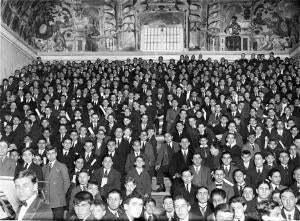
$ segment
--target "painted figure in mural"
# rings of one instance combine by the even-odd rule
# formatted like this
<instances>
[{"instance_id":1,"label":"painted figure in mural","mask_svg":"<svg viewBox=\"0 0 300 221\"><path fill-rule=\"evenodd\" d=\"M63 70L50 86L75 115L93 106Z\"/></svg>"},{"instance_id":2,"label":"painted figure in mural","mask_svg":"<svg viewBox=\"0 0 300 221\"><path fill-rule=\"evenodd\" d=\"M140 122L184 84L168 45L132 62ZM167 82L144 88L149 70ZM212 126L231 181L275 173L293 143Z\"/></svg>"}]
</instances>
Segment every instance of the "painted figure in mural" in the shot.
<instances>
[{"instance_id":1,"label":"painted figure in mural","mask_svg":"<svg viewBox=\"0 0 300 221\"><path fill-rule=\"evenodd\" d=\"M230 25L226 27L225 32L226 34L231 35L226 37L226 46L228 50L241 50L241 37L239 36L240 30L241 32L241 27L237 22L237 18L236 16L232 16L232 20Z\"/></svg>"}]
</instances>

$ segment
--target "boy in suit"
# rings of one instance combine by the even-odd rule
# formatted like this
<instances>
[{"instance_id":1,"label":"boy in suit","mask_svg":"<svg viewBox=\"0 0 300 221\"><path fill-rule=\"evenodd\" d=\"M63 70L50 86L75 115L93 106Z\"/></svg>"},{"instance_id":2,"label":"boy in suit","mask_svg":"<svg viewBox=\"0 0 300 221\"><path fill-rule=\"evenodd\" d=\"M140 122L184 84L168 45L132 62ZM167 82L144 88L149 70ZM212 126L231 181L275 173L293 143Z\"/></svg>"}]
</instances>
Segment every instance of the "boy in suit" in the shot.
<instances>
[{"instance_id":1,"label":"boy in suit","mask_svg":"<svg viewBox=\"0 0 300 221\"><path fill-rule=\"evenodd\" d=\"M87 191L87 188L88 182L90 178L89 172L86 170L81 170L78 175L78 179L79 185L72 189L69 205L69 214L70 218L74 213L74 208L73 210L74 205L74 202L75 196L78 192L83 191Z\"/></svg>"},{"instance_id":2,"label":"boy in suit","mask_svg":"<svg viewBox=\"0 0 300 221\"><path fill-rule=\"evenodd\" d=\"M215 181L208 186L209 192L211 192L215 189L222 189L225 191L227 199L230 199L234 194L233 189L233 185L228 184L224 178L225 178L225 173L223 168L222 167L218 167L220 168L215 169L213 176Z\"/></svg>"},{"instance_id":3,"label":"boy in suit","mask_svg":"<svg viewBox=\"0 0 300 221\"><path fill-rule=\"evenodd\" d=\"M17 211L16 218L18 220L53 220L53 215L51 209L48 204L44 203L43 200L38 197L38 191L37 178L34 172L29 170L24 170L16 174L14 182L15 182L15 186L17 198L21 201L19 208Z\"/></svg>"},{"instance_id":4,"label":"boy in suit","mask_svg":"<svg viewBox=\"0 0 300 221\"><path fill-rule=\"evenodd\" d=\"M287 219L288 221L291 220L300 220L300 212L296 205L297 199L295 195L291 189L289 188L285 188L287 189L282 190L280 196L282 203L283 206L281 214L282 214L283 218Z\"/></svg>"},{"instance_id":5,"label":"boy in suit","mask_svg":"<svg viewBox=\"0 0 300 221\"><path fill-rule=\"evenodd\" d=\"M54 215L54 220L62 220L64 217L64 211L67 204L66 199L66 194L70 186L70 180L68 170L65 164L61 163L56 159L57 155L57 151L55 147L49 145L46 150L47 156L49 163L43 167L43 172L46 183L45 187L45 191L46 199L49 203Z\"/></svg>"},{"instance_id":6,"label":"boy in suit","mask_svg":"<svg viewBox=\"0 0 300 221\"><path fill-rule=\"evenodd\" d=\"M179 196L179 195L183 196L192 206L194 204L196 200L197 186L193 184L192 183L193 176L191 171L188 169L186 169L181 172L181 174L182 182L177 184L178 183L174 184L173 191L173 197Z\"/></svg>"},{"instance_id":7,"label":"boy in suit","mask_svg":"<svg viewBox=\"0 0 300 221\"><path fill-rule=\"evenodd\" d=\"M206 186L202 186L198 189L196 197L197 198L197 202L193 205L192 206L191 212L196 215L200 217L200 221L205 221L209 215L213 213L213 206L209 201L209 194L208 189Z\"/></svg>"},{"instance_id":8,"label":"boy in suit","mask_svg":"<svg viewBox=\"0 0 300 221\"><path fill-rule=\"evenodd\" d=\"M115 189L120 190L121 188L121 176L119 172L113 168L113 160L111 156L105 156L102 162L103 167L100 168L95 171L94 171L92 180L95 180L100 188L100 193L102 197L106 198L108 193L112 190Z\"/></svg>"},{"instance_id":9,"label":"boy in suit","mask_svg":"<svg viewBox=\"0 0 300 221\"><path fill-rule=\"evenodd\" d=\"M203 165L202 164L202 157L200 153L196 152L193 155L193 160L192 158L193 164L194 165L190 166L190 171L192 172L193 178L192 183L197 186L199 187L202 186L207 186L210 184L211 180L211 172L209 168Z\"/></svg>"},{"instance_id":10,"label":"boy in suit","mask_svg":"<svg viewBox=\"0 0 300 221\"><path fill-rule=\"evenodd\" d=\"M151 195L152 187L152 181L150 176L148 172L144 169L145 161L143 156L137 156L135 160L135 168L129 171L127 175L128 176L133 177L136 181L136 190L140 193L144 195L145 197L149 197Z\"/></svg>"}]
</instances>

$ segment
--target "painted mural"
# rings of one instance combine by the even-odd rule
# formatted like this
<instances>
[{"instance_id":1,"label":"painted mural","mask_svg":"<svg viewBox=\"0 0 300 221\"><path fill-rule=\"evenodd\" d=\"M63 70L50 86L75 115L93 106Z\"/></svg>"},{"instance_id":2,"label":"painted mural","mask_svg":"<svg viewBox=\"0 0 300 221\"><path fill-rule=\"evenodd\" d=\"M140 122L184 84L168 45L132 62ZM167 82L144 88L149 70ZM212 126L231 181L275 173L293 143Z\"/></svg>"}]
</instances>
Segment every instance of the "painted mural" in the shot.
<instances>
[{"instance_id":1,"label":"painted mural","mask_svg":"<svg viewBox=\"0 0 300 221\"><path fill-rule=\"evenodd\" d=\"M283 50L291 47L296 44L299 40L299 1L297 7L295 7L295 3L286 1L274 0L264 0L262 1L256 0L253 5L253 14L252 25L253 35L257 37L260 46L257 50Z\"/></svg>"},{"instance_id":2,"label":"painted mural","mask_svg":"<svg viewBox=\"0 0 300 221\"><path fill-rule=\"evenodd\" d=\"M232 16L236 16L241 29L240 35L244 42L242 46L244 50L286 50L299 42L299 4L297 0L209 0L92 0L33 0L29 1L19 0L1 0L1 14L2 20L12 31L16 33L26 42L37 50L45 52L105 51L130 50L140 50L141 25L146 25L145 21L154 21L158 22L158 18L169 17L172 12L176 18L176 12L185 13L186 20L178 20L184 25L186 43L184 47L193 50L228 50L222 43L222 38L226 38L228 34L225 30L230 24ZM165 18L159 20L165 23Z\"/></svg>"}]
</instances>

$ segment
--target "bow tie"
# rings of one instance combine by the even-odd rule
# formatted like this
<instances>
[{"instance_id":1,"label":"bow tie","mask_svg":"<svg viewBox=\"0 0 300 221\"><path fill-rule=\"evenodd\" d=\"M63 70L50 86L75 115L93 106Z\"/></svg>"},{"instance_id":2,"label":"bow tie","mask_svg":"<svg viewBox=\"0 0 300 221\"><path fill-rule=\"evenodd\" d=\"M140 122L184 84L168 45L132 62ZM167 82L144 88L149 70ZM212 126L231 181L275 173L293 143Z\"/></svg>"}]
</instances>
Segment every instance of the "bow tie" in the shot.
<instances>
[{"instance_id":1,"label":"bow tie","mask_svg":"<svg viewBox=\"0 0 300 221\"><path fill-rule=\"evenodd\" d=\"M19 207L25 206L26 208L27 206L27 202L25 201L20 201Z\"/></svg>"}]
</instances>

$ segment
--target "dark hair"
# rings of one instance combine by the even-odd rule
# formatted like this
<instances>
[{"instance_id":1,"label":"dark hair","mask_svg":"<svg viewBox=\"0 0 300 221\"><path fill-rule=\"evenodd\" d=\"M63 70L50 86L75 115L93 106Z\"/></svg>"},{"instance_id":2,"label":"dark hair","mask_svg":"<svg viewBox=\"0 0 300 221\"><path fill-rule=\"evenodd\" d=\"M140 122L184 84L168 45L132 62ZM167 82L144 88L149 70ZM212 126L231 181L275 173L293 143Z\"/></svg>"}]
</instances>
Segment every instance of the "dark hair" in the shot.
<instances>
[{"instance_id":1,"label":"dark hair","mask_svg":"<svg viewBox=\"0 0 300 221\"><path fill-rule=\"evenodd\" d=\"M156 206L156 202L153 198L149 197L144 201L144 205L146 205L151 202L154 203L155 207Z\"/></svg>"},{"instance_id":2,"label":"dark hair","mask_svg":"<svg viewBox=\"0 0 300 221\"><path fill-rule=\"evenodd\" d=\"M28 151L33 155L35 155L35 151L31 148L25 148L22 150L22 154L27 151Z\"/></svg>"},{"instance_id":3,"label":"dark hair","mask_svg":"<svg viewBox=\"0 0 300 221\"><path fill-rule=\"evenodd\" d=\"M222 189L221 189L216 188L212 190L210 196L211 200L212 199L214 195L219 195L224 199L226 199L226 192Z\"/></svg>"},{"instance_id":4,"label":"dark hair","mask_svg":"<svg viewBox=\"0 0 300 221\"><path fill-rule=\"evenodd\" d=\"M49 145L46 147L46 152L48 152L52 150L54 150L57 154L57 150L56 147Z\"/></svg>"},{"instance_id":5,"label":"dark hair","mask_svg":"<svg viewBox=\"0 0 300 221\"><path fill-rule=\"evenodd\" d=\"M228 212L233 213L233 210L228 204L225 203L217 205L215 209L214 213L216 216L218 212Z\"/></svg>"},{"instance_id":6,"label":"dark hair","mask_svg":"<svg viewBox=\"0 0 300 221\"><path fill-rule=\"evenodd\" d=\"M272 177L274 173L279 172L280 174L280 171L278 169L274 168L273 168L269 171L268 176L268 177Z\"/></svg>"},{"instance_id":7,"label":"dark hair","mask_svg":"<svg viewBox=\"0 0 300 221\"><path fill-rule=\"evenodd\" d=\"M264 215L270 215L271 210L273 210L275 208L280 206L278 202L272 201L262 201L258 203L256 207L257 212L258 212L261 217Z\"/></svg>"},{"instance_id":8,"label":"dark hair","mask_svg":"<svg viewBox=\"0 0 300 221\"><path fill-rule=\"evenodd\" d=\"M31 179L32 183L35 183L33 184L37 183L38 180L35 172L31 170L23 170L19 172L18 172L14 178L14 181L18 180L16 179L27 177Z\"/></svg>"},{"instance_id":9,"label":"dark hair","mask_svg":"<svg viewBox=\"0 0 300 221\"><path fill-rule=\"evenodd\" d=\"M110 194L114 193L117 193L118 194L120 198L122 198L121 191L117 189L113 189L109 191L107 195L107 198Z\"/></svg>"},{"instance_id":10,"label":"dark hair","mask_svg":"<svg viewBox=\"0 0 300 221\"><path fill-rule=\"evenodd\" d=\"M89 204L93 203L93 196L90 192L86 191L81 191L77 193L76 193L74 197L74 203L75 205L81 203L79 202L88 201Z\"/></svg>"},{"instance_id":11,"label":"dark hair","mask_svg":"<svg viewBox=\"0 0 300 221\"><path fill-rule=\"evenodd\" d=\"M94 200L93 203L94 206L99 206L104 210L106 210L107 206L108 205L104 204L106 203L101 200Z\"/></svg>"},{"instance_id":12,"label":"dark hair","mask_svg":"<svg viewBox=\"0 0 300 221\"><path fill-rule=\"evenodd\" d=\"M136 180L132 177L128 176L125 178L124 184L126 184L130 182L134 183L135 184L136 184Z\"/></svg>"},{"instance_id":13,"label":"dark hair","mask_svg":"<svg viewBox=\"0 0 300 221\"><path fill-rule=\"evenodd\" d=\"M129 204L131 200L135 198L140 199L143 201L144 201L143 198L143 197L140 193L134 192L133 193L128 195L124 200L124 204L128 204L127 205Z\"/></svg>"},{"instance_id":14,"label":"dark hair","mask_svg":"<svg viewBox=\"0 0 300 221\"><path fill-rule=\"evenodd\" d=\"M256 184L256 188L257 190L259 186L263 184L269 185L267 186L270 188L271 188L270 183L265 181L265 180L258 182L257 186Z\"/></svg>"},{"instance_id":15,"label":"dark hair","mask_svg":"<svg viewBox=\"0 0 300 221\"><path fill-rule=\"evenodd\" d=\"M183 200L189 205L190 205L189 201L183 196L181 195L177 195L179 196L174 197L173 202L177 201L178 200Z\"/></svg>"},{"instance_id":16,"label":"dark hair","mask_svg":"<svg viewBox=\"0 0 300 221\"><path fill-rule=\"evenodd\" d=\"M244 197L238 196L234 196L232 197L231 197L229 201L229 205L233 203L238 203L236 202L243 204L241 205L245 205L245 201Z\"/></svg>"},{"instance_id":17,"label":"dark hair","mask_svg":"<svg viewBox=\"0 0 300 221\"><path fill-rule=\"evenodd\" d=\"M292 193L296 198L296 196L292 189L290 188L286 188L282 190L281 189L280 195L280 199L284 193L288 192Z\"/></svg>"}]
</instances>

